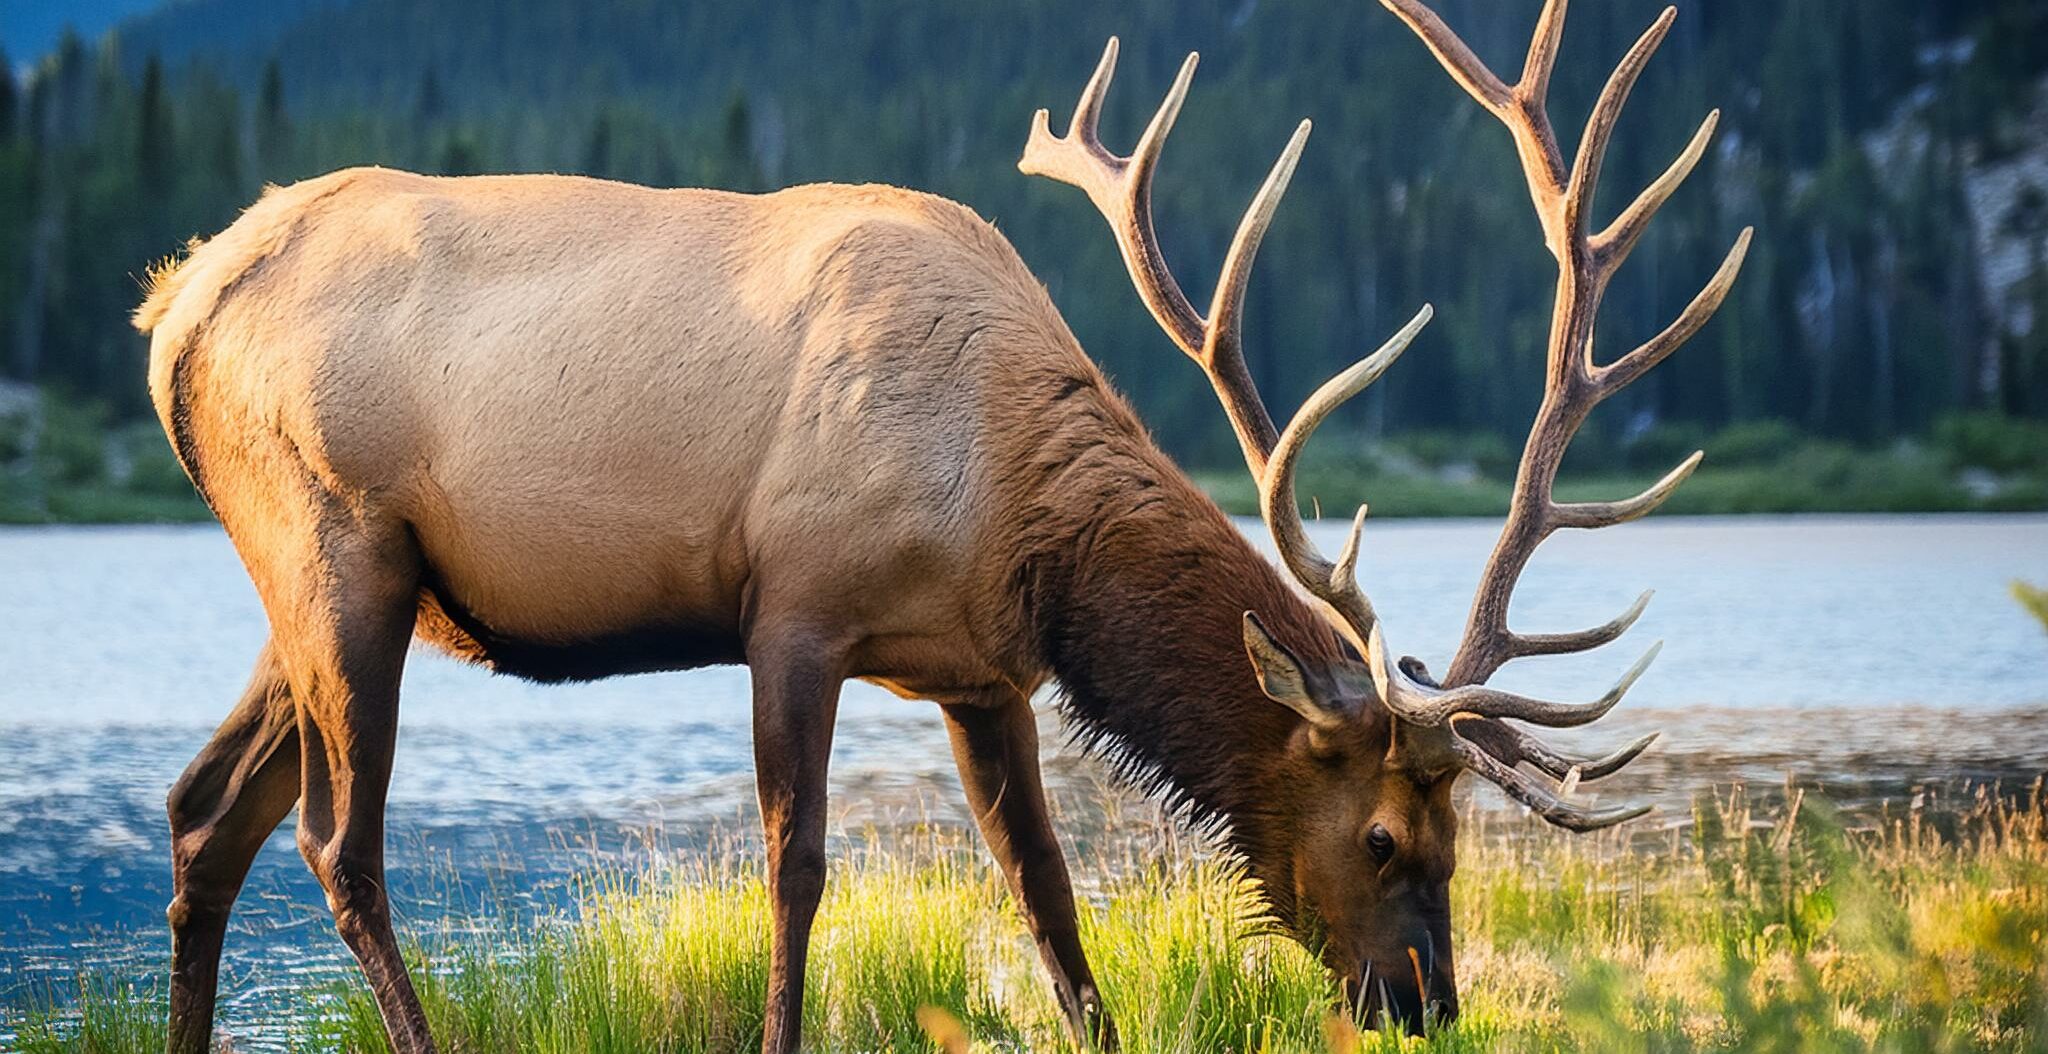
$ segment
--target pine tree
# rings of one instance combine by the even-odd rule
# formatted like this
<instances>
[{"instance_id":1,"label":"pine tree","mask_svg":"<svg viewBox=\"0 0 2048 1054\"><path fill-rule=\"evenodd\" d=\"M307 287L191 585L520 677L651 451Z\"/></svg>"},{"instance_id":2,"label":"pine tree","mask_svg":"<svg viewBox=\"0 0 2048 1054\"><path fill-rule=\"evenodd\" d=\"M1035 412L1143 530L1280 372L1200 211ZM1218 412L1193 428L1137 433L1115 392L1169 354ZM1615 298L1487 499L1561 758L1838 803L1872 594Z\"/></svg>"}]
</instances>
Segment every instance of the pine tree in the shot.
<instances>
[{"instance_id":1,"label":"pine tree","mask_svg":"<svg viewBox=\"0 0 2048 1054\"><path fill-rule=\"evenodd\" d=\"M0 146L10 142L15 136L18 124L19 97L12 63L3 46L0 46Z\"/></svg>"},{"instance_id":2,"label":"pine tree","mask_svg":"<svg viewBox=\"0 0 2048 1054\"><path fill-rule=\"evenodd\" d=\"M260 91L256 133L257 160L265 178L274 180L288 163L291 130L285 103L283 80L279 61L273 56L266 65Z\"/></svg>"},{"instance_id":3,"label":"pine tree","mask_svg":"<svg viewBox=\"0 0 2048 1054\"><path fill-rule=\"evenodd\" d=\"M611 118L609 112L601 112L596 119L586 146L579 171L583 174L596 177L613 177L614 149L613 142L614 136Z\"/></svg>"},{"instance_id":4,"label":"pine tree","mask_svg":"<svg viewBox=\"0 0 2048 1054\"><path fill-rule=\"evenodd\" d=\"M722 178L718 184L725 189L751 191L763 189L763 178L753 153L751 112L744 92L736 89L728 104L721 124Z\"/></svg>"},{"instance_id":5,"label":"pine tree","mask_svg":"<svg viewBox=\"0 0 2048 1054\"><path fill-rule=\"evenodd\" d=\"M437 73L432 67L423 70L416 96L414 114L415 125L422 130L439 121L446 115L447 101Z\"/></svg>"},{"instance_id":6,"label":"pine tree","mask_svg":"<svg viewBox=\"0 0 2048 1054\"><path fill-rule=\"evenodd\" d=\"M233 196L238 196L244 179L240 114L237 96L230 90L223 89L215 105L208 107L207 119L208 153L211 170L210 174L215 186Z\"/></svg>"},{"instance_id":7,"label":"pine tree","mask_svg":"<svg viewBox=\"0 0 2048 1054\"><path fill-rule=\"evenodd\" d=\"M2025 240L2030 268L2019 289L2025 304L2015 332L2008 341L2006 368L2001 373L2005 389L2001 394L2001 408L2012 414L2033 415L2048 413L2048 192L2032 185L2024 189L2001 224L2014 236Z\"/></svg>"},{"instance_id":8,"label":"pine tree","mask_svg":"<svg viewBox=\"0 0 2048 1054\"><path fill-rule=\"evenodd\" d=\"M483 171L480 153L474 141L465 134L457 133L449 137L443 146L435 169L441 174L453 176L474 175Z\"/></svg>"},{"instance_id":9,"label":"pine tree","mask_svg":"<svg viewBox=\"0 0 2048 1054\"><path fill-rule=\"evenodd\" d=\"M60 40L53 64L38 79L38 87L44 90L44 125L36 130L58 143L69 144L83 139L88 121L89 60L84 42L74 31L67 29Z\"/></svg>"},{"instance_id":10,"label":"pine tree","mask_svg":"<svg viewBox=\"0 0 2048 1054\"><path fill-rule=\"evenodd\" d=\"M147 191L167 193L176 180L171 107L166 94L164 71L160 57L152 53L145 68L138 110L135 156L139 184Z\"/></svg>"}]
</instances>

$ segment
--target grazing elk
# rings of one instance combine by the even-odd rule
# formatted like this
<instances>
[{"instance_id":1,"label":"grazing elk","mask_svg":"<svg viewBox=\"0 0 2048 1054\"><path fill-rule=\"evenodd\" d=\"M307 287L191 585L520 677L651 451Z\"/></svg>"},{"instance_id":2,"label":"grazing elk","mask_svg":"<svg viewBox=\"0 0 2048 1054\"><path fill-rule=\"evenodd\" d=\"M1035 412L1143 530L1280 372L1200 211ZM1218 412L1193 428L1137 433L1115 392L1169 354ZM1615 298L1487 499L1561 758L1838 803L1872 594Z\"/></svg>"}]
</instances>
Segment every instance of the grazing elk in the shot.
<instances>
[{"instance_id":1,"label":"grazing elk","mask_svg":"<svg viewBox=\"0 0 2048 1054\"><path fill-rule=\"evenodd\" d=\"M1072 1030L1106 1045L1114 1036L1079 941L1070 883L1040 787L1032 692L1056 679L1071 719L1130 774L1228 833L1282 923L1319 953L1363 1011L1420 1023L1457 1011L1448 916L1456 773L1470 768L1559 826L1587 830L1640 814L1573 805L1569 788L1620 769L1649 742L1588 762L1561 755L1507 722L1579 726L1610 710L1644 664L1592 705L1549 704L1482 687L1507 658L1586 649L1616 638L1643 608L1584 633L1522 635L1505 627L1509 594L1533 547L1554 529L1615 523L1648 513L1697 461L1627 502L1559 505L1549 495L1565 442L1593 405L1659 361L1705 322L1732 280L1742 247L1670 330L1605 367L1590 359L1591 322L1605 281L1703 149L1712 118L1677 163L1604 233L1587 235L1584 215L1616 110L1671 17L1662 17L1613 76L1567 172L1542 109L1564 4L1547 6L1521 83L1504 87L1418 2L1390 0L1472 93L1513 128L1560 275L1545 397L1462 644L1440 687L1412 660L1389 664L1384 632L1353 578L1359 527L1335 562L1310 545L1294 499L1293 466L1316 424L1398 357L1429 315L1315 393L1283 434L1274 430L1241 358L1240 317L1250 265L1308 133L1298 130L1240 226L1207 318L1196 313L1162 262L1148 212L1153 165L1190 82L1192 56L1131 158L1104 151L1094 131L1116 53L1113 40L1063 139L1050 136L1041 111L1020 167L1081 186L1108 216L1144 302L1211 379L1242 444L1287 571L1284 578L1148 439L1005 240L960 205L890 187L808 186L757 197L556 177L437 178L358 168L274 191L158 281L136 319L151 334L150 394L180 460L225 527L262 597L272 633L241 702L173 789L172 1051L207 1049L226 919L255 851L296 803L299 842L401 1054L434 1049L395 940L383 880L383 818L405 649L413 636L496 670L546 682L735 662L752 667L757 774L774 923L762 1049L797 1048L808 933L825 878L825 770L840 683L856 676L941 706L969 803L1034 935Z\"/></svg>"}]
</instances>

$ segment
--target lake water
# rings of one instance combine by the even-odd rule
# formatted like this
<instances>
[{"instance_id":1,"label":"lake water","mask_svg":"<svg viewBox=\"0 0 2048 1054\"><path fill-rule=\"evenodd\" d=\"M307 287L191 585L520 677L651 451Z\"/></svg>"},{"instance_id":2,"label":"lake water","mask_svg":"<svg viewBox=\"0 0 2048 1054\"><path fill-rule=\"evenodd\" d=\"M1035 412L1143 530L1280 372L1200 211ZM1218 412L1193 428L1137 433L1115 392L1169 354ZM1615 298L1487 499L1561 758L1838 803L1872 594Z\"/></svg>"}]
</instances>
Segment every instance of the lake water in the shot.
<instances>
[{"instance_id":1,"label":"lake water","mask_svg":"<svg viewBox=\"0 0 2048 1054\"><path fill-rule=\"evenodd\" d=\"M1666 639L1663 655L1612 718L1567 740L1592 750L1657 726L1668 735L1611 793L1659 800L1676 823L1693 793L1736 780L1774 782L1792 770L1851 803L1896 799L1973 780L2025 780L2048 769L2048 636L2008 595L2012 579L2048 582L2048 516L1665 519L1553 538L1525 577L1514 619L1523 630L1576 628L1612 618L1644 587L1660 593L1625 642L1589 655L1523 661L1495 679L1502 686L1576 699L1598 694L1652 639ZM266 631L260 608L229 545L215 528L0 528L0 1041L8 994L95 966L160 977L169 882L162 796L237 696ZM746 671L733 667L544 689L417 652L408 667L390 812L392 881L399 911L417 928L489 910L556 904L580 871L657 852L684 851L720 830L746 830L752 793ZM286 827L266 847L243 898L225 968L223 1025L259 1047L279 1034L284 995L345 967L317 888L298 861ZM833 758L834 811L845 827L903 818L964 819L942 729L933 710L855 683L847 688ZM1497 522L1405 521L1371 524L1361 570L1397 649L1444 665ZM1050 774L1074 824L1101 793L1098 770L1047 734ZM1334 552L1344 525L1317 525Z\"/></svg>"}]
</instances>

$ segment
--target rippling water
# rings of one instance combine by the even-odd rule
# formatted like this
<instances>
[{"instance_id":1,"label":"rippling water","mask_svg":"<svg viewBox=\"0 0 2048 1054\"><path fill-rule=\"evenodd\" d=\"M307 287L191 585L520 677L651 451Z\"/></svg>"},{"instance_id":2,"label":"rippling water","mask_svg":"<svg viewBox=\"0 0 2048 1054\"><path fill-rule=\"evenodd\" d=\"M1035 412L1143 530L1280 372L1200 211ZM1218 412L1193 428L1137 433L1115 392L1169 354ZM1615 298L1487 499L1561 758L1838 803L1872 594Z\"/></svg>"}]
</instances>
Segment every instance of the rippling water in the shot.
<instances>
[{"instance_id":1,"label":"rippling water","mask_svg":"<svg viewBox=\"0 0 2048 1054\"><path fill-rule=\"evenodd\" d=\"M1654 638L1668 640L1661 658L1617 714L1577 738L1591 750L1656 726L1668 735L1615 792L1681 805L1696 791L1733 780L1770 781L1795 770L1848 801L1874 801L1964 779L2020 779L2048 770L2048 637L2006 594L2012 578L2048 581L2048 516L1664 519L1553 539L1526 576L1515 624L1529 630L1576 628L1613 617L1645 586L1661 591L1628 641L1592 655L1525 661L1495 683L1569 698L1594 694ZM168 873L162 794L235 699L266 633L262 613L229 545L215 528L0 529L0 993L91 966L160 970ZM745 670L717 669L543 689L419 653L409 662L391 807L392 880L399 910L417 927L557 903L578 871L666 847L687 849L718 829L745 830L752 786ZM265 850L245 891L228 951L223 1026L257 1040L278 1030L284 992L344 966L316 887L295 856L287 828ZM904 816L962 820L943 732L932 710L857 684L848 686L833 754L834 807L846 825ZM1396 648L1444 664L1496 523L1410 521L1371 525L1362 570ZM1095 797L1097 772L1047 736L1051 774L1070 803ZM1320 525L1334 551L1342 526Z\"/></svg>"}]
</instances>

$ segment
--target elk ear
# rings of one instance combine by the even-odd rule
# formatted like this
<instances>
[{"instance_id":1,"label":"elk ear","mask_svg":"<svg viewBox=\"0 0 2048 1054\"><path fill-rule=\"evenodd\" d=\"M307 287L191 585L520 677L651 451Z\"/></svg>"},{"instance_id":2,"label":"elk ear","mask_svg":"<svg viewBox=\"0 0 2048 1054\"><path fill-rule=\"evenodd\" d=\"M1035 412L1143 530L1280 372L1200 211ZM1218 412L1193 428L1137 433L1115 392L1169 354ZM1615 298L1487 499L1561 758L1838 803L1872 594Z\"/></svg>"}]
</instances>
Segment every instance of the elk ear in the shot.
<instances>
[{"instance_id":1,"label":"elk ear","mask_svg":"<svg viewBox=\"0 0 2048 1054\"><path fill-rule=\"evenodd\" d=\"M1271 699L1293 710L1318 728L1334 729L1348 722L1353 716L1342 700L1329 691L1328 679L1312 676L1295 656L1269 633L1254 612L1246 611L1244 615L1244 639L1248 655L1259 680L1262 691Z\"/></svg>"}]
</instances>

